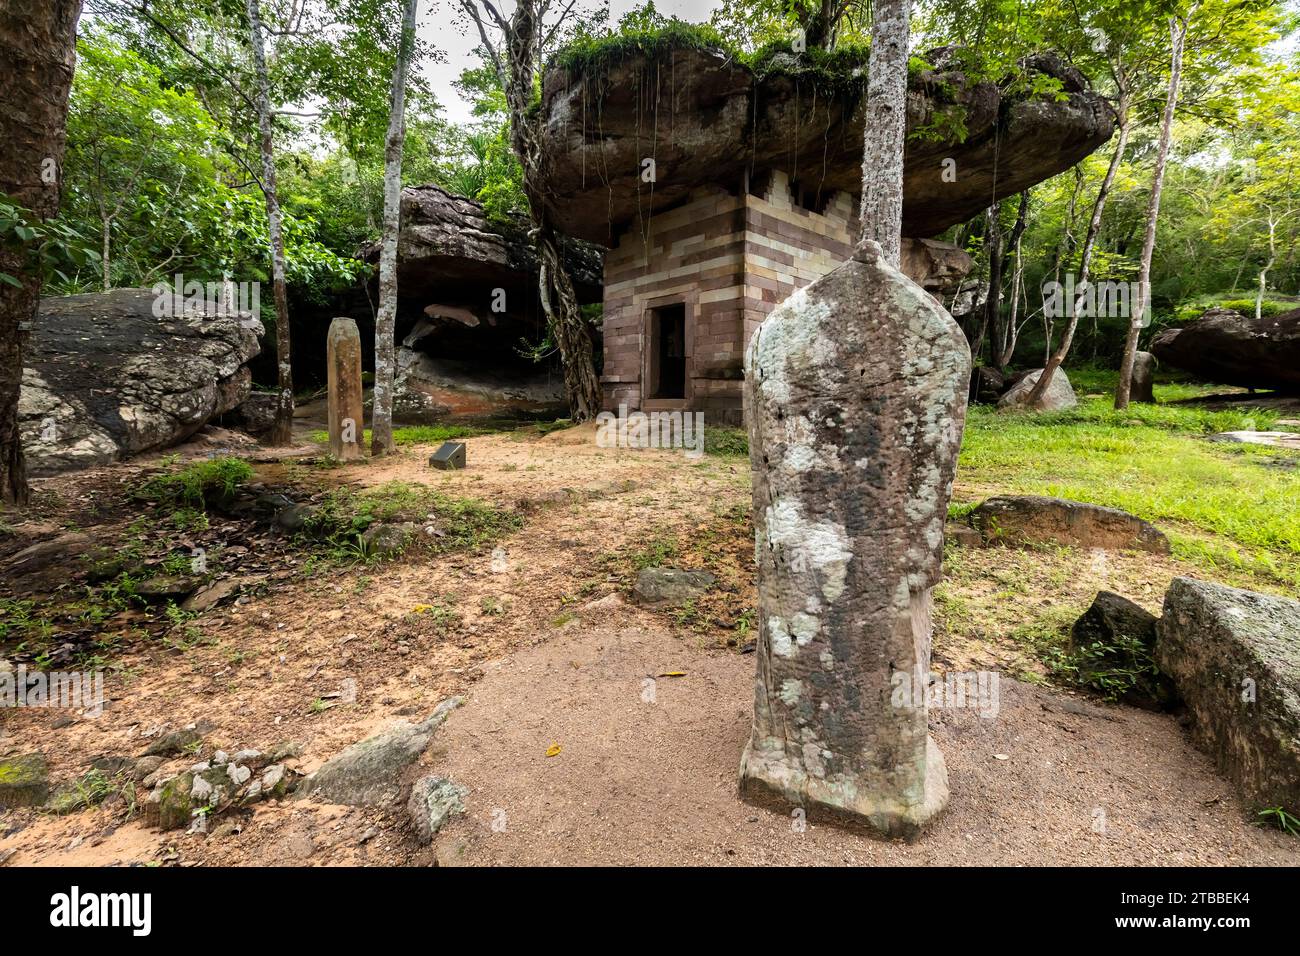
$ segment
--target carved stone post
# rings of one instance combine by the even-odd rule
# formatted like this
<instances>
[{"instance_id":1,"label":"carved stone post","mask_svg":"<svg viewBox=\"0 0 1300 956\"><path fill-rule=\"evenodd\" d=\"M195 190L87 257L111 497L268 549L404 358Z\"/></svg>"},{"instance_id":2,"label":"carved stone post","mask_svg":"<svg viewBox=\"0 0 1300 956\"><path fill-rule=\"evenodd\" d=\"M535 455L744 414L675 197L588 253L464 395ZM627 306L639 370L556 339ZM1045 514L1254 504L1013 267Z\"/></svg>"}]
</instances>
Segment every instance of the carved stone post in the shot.
<instances>
[{"instance_id":1,"label":"carved stone post","mask_svg":"<svg viewBox=\"0 0 1300 956\"><path fill-rule=\"evenodd\" d=\"M355 460L363 457L363 436L364 426L362 392L362 362L359 330L354 320L345 316L332 319L327 336L328 394L328 429L331 455L340 460Z\"/></svg>"},{"instance_id":2,"label":"carved stone post","mask_svg":"<svg viewBox=\"0 0 1300 956\"><path fill-rule=\"evenodd\" d=\"M746 360L760 627L754 724L741 764L740 787L744 799L803 807L810 817L862 824L888 835L913 836L946 805L948 791L943 756L928 735L925 693L930 660L931 590L940 577L945 519L964 421L971 360L965 338L951 317L934 299L882 258L879 244L866 240L849 261L780 304L752 336Z\"/></svg>"}]
</instances>

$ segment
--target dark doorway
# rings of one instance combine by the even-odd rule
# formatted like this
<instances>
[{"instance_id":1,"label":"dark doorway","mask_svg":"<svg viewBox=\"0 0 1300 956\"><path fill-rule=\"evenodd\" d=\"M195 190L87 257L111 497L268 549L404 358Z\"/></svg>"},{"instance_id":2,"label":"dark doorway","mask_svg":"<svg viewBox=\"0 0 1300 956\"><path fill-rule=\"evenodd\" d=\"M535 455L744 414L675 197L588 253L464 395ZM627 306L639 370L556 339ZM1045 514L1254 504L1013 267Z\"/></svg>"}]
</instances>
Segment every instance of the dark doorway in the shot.
<instances>
[{"instance_id":1,"label":"dark doorway","mask_svg":"<svg viewBox=\"0 0 1300 956\"><path fill-rule=\"evenodd\" d=\"M685 306L682 302L653 309L650 314L650 389L647 398L658 399L685 399L686 367L686 347Z\"/></svg>"}]
</instances>

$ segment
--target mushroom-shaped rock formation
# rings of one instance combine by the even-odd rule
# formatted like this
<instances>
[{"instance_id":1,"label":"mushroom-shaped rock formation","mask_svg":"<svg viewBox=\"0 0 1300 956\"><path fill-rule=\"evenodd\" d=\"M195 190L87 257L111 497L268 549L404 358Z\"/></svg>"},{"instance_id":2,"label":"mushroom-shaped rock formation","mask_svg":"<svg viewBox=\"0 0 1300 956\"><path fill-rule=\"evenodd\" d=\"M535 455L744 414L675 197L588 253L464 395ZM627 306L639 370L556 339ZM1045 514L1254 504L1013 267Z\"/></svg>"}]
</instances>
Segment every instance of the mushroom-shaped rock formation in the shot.
<instances>
[{"instance_id":1,"label":"mushroom-shaped rock formation","mask_svg":"<svg viewBox=\"0 0 1300 956\"><path fill-rule=\"evenodd\" d=\"M545 76L542 98L544 182L549 212L560 231L611 247L605 259L603 388L605 410L701 411L711 423L739 424L743 417L741 356L752 333L779 302L848 259L857 241L864 116L864 68L842 75L782 53L753 68L720 51L661 44L623 55L561 57ZM929 53L930 67L911 78L901 272L936 296L955 293L971 262L964 251L931 238L987 207L996 198L1015 193L1074 165L1112 134L1115 114L1078 74L1049 55L1026 61L1024 90L1054 87L1051 93L1005 95L998 84L971 82L955 67L951 50Z\"/></svg>"},{"instance_id":2,"label":"mushroom-shaped rock formation","mask_svg":"<svg viewBox=\"0 0 1300 956\"><path fill-rule=\"evenodd\" d=\"M702 185L715 184L738 190L776 168L787 174L799 200L820 205L834 192L860 192L864 113L865 63L849 77L832 78L802 58L780 53L755 70L720 50L667 47L583 66L554 66L545 75L543 91L545 173L549 210L560 231L609 246L634 219L684 203ZM1116 115L1102 96L1090 90L1084 76L1050 53L1026 59L1025 78L1055 80L1060 90L1044 94L1006 93L994 82L973 82L956 67L952 49L942 48L923 57L932 67L913 74L909 84L903 235L930 238L976 214L998 198L1017 193L1076 164L1112 136Z\"/></svg>"},{"instance_id":3,"label":"mushroom-shaped rock formation","mask_svg":"<svg viewBox=\"0 0 1300 956\"><path fill-rule=\"evenodd\" d=\"M517 354L520 340L540 341L545 333L545 320L538 298L538 262L522 216L505 221L489 218L481 204L431 184L403 189L398 250L398 364L394 412L399 421L430 421L458 415L483 416L563 410L562 378L553 371ZM562 248L580 303L600 302L603 253L599 248L579 240L565 240ZM362 259L378 262L378 243L361 250Z\"/></svg>"}]
</instances>

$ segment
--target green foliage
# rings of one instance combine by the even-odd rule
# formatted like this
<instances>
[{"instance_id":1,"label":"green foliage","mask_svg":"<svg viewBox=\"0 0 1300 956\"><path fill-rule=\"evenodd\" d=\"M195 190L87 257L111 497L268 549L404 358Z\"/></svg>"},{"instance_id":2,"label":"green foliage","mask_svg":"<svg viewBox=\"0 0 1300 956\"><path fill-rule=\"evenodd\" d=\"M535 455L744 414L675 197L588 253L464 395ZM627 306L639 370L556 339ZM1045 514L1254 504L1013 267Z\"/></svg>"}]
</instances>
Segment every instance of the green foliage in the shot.
<instances>
[{"instance_id":1,"label":"green foliage","mask_svg":"<svg viewBox=\"0 0 1300 956\"><path fill-rule=\"evenodd\" d=\"M393 434L395 444L399 446L440 444L445 441L490 433L492 429L480 426L462 425L423 425L395 428ZM310 435L313 442L326 443L329 439L328 432L323 430L317 430ZM363 444L368 445L371 438L371 430L365 429Z\"/></svg>"},{"instance_id":2,"label":"green foliage","mask_svg":"<svg viewBox=\"0 0 1300 956\"><path fill-rule=\"evenodd\" d=\"M1273 827L1293 837L1300 837L1300 817L1295 816L1283 807L1272 807L1263 809L1257 812L1257 825Z\"/></svg>"},{"instance_id":3,"label":"green foliage","mask_svg":"<svg viewBox=\"0 0 1300 956\"><path fill-rule=\"evenodd\" d=\"M1117 701L1136 694L1149 699L1158 685L1161 673L1153 655L1152 648L1135 637L1121 634L1112 641L1095 641L1071 651L1054 650L1049 652L1048 661L1054 676L1067 682L1096 691L1108 700Z\"/></svg>"},{"instance_id":4,"label":"green foliage","mask_svg":"<svg viewBox=\"0 0 1300 956\"><path fill-rule=\"evenodd\" d=\"M324 497L307 523L306 532L329 543L344 560L369 558L360 542L360 535L376 522L415 522L435 528L435 534L420 536L425 548L434 553L477 548L517 529L522 523L518 515L476 500L441 494L422 484L395 481L359 492L347 487L336 489Z\"/></svg>"},{"instance_id":5,"label":"green foliage","mask_svg":"<svg viewBox=\"0 0 1300 956\"><path fill-rule=\"evenodd\" d=\"M718 30L710 25L689 23L675 18L666 18L656 12L652 2L642 8L632 11L621 20L616 29L599 34L585 32L576 37L553 57L550 65L567 70L576 75L595 75L609 66L632 55L639 55L654 59L682 49L711 49L725 51L730 46Z\"/></svg>"},{"instance_id":6,"label":"green foliage","mask_svg":"<svg viewBox=\"0 0 1300 956\"><path fill-rule=\"evenodd\" d=\"M0 193L0 245L26 249L27 269L36 272L56 291L73 283L69 274L85 269L93 271L97 266L94 248L79 230L60 217L43 220ZM0 283L21 287L19 278L0 271Z\"/></svg>"},{"instance_id":7,"label":"green foliage","mask_svg":"<svg viewBox=\"0 0 1300 956\"><path fill-rule=\"evenodd\" d=\"M734 428L713 426L705 429L705 450L707 454L731 458L747 458L749 454L748 435L744 428Z\"/></svg>"},{"instance_id":8,"label":"green foliage","mask_svg":"<svg viewBox=\"0 0 1300 956\"><path fill-rule=\"evenodd\" d=\"M240 485L253 478L253 470L247 462L235 457L221 457L196 461L184 467L151 477L135 490L137 496L173 508L181 507L204 508L207 497L229 498Z\"/></svg>"},{"instance_id":9,"label":"green foliage","mask_svg":"<svg viewBox=\"0 0 1300 956\"><path fill-rule=\"evenodd\" d=\"M1249 318L1254 316L1256 302L1252 299L1231 298L1226 296L1201 298L1179 306L1174 312L1173 323L1184 324L1194 320L1211 308L1217 308L1234 310ZM1292 311L1300 306L1296 301L1281 301L1266 299L1261 302L1260 314L1264 317L1270 317Z\"/></svg>"}]
</instances>

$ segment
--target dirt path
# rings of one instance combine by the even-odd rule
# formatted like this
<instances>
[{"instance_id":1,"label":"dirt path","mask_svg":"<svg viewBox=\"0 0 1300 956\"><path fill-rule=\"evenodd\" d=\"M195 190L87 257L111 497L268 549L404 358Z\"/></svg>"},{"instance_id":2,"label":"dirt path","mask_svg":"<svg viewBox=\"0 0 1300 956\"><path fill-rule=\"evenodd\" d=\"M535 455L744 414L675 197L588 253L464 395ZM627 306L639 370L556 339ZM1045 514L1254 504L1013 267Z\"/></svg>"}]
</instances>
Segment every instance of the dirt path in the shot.
<instances>
[{"instance_id":1,"label":"dirt path","mask_svg":"<svg viewBox=\"0 0 1300 956\"><path fill-rule=\"evenodd\" d=\"M1173 718L1126 708L1086 707L1087 715L1071 713L1069 698L1013 681L1002 681L1000 714L989 720L969 711L932 711L935 736L946 756L953 795L949 810L918 844L886 843L815 825L801 831L794 819L747 806L736 799L736 772L752 709L752 657L700 651L661 628L645 625L637 611L623 611L622 620L573 629L559 639L494 664L469 703L446 727L433 764L471 789L469 814L443 831L437 857L446 864L813 864L1090 865L1297 864L1300 854L1293 839L1245 825L1230 789L1191 746ZM685 677L655 679L652 704L644 700L644 678L684 670ZM553 758L544 755L554 743L563 749Z\"/></svg>"},{"instance_id":2,"label":"dirt path","mask_svg":"<svg viewBox=\"0 0 1300 956\"><path fill-rule=\"evenodd\" d=\"M486 550L390 564L321 568L278 582L244 603L211 610L191 624L201 637L178 647L137 640L116 652L105 715L56 725L57 711L0 711L0 755L39 749L49 758L54 780L69 780L100 754L138 755L156 731L206 719L214 725L207 740L229 751L299 742L304 772L395 720L424 716L451 693L467 696L421 763L470 787L469 816L450 825L433 848L418 848L401 808L371 811L290 801L219 821L209 835L148 831L120 802L58 818L23 810L0 814L0 859L15 865L163 863L175 865L579 863L1078 863L1300 863L1296 841L1248 825L1243 809L1170 717L1116 707L1073 713L1065 696L1005 679L996 720L950 710L934 712L935 733L948 758L954 801L932 834L916 846L888 844L816 826L793 831L790 819L739 803L734 780L752 703L753 656L738 652L753 637L746 462L595 448L589 427L526 440L504 434L470 439L470 468L459 473L433 472L424 464L430 449L413 448L390 460L330 470L329 480L367 485L406 480L522 510L524 526L504 541L504 567ZM1179 567L1171 561L1071 553L980 552L955 556L937 607L936 661L948 667L1020 665L1029 600L1076 615L1099 586L1115 586L1151 605ZM701 607L655 614L624 601L640 553L664 556L666 563L716 568L720 585ZM85 477L41 482L53 498L92 480ZM351 680L356 702L328 703Z\"/></svg>"}]
</instances>

